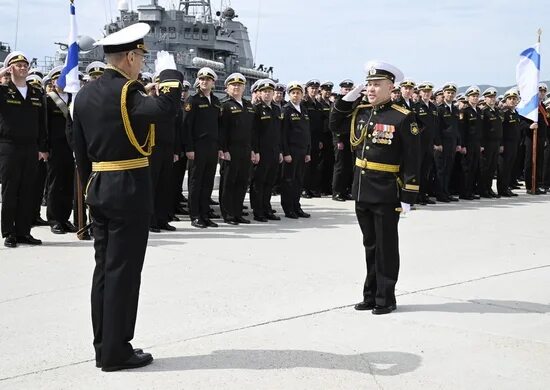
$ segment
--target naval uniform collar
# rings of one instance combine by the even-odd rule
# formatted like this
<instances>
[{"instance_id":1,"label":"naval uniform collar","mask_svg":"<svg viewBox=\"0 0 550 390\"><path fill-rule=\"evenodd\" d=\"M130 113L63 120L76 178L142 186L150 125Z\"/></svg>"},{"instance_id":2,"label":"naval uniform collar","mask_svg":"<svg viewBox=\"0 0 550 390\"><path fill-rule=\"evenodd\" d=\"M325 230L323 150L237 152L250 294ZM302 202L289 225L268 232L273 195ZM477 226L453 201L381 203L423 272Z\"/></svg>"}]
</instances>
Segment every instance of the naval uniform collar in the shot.
<instances>
[{"instance_id":1,"label":"naval uniform collar","mask_svg":"<svg viewBox=\"0 0 550 390\"><path fill-rule=\"evenodd\" d=\"M108 64L105 69L106 71L109 70L113 71L116 74L118 74L129 80L133 80L132 79L126 72L115 66L111 64Z\"/></svg>"},{"instance_id":2,"label":"naval uniform collar","mask_svg":"<svg viewBox=\"0 0 550 390\"><path fill-rule=\"evenodd\" d=\"M382 103L377 105L373 105L373 110L380 111L385 109L391 106L391 100L388 100Z\"/></svg>"}]
</instances>

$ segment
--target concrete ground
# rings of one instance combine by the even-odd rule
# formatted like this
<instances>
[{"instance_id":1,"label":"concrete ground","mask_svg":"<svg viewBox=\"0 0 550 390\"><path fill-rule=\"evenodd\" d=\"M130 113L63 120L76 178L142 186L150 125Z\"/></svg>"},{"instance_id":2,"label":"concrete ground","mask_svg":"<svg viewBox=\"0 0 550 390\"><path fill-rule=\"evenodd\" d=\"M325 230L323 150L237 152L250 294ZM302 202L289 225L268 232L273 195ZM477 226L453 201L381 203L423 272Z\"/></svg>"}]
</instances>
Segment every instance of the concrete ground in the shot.
<instances>
[{"instance_id":1,"label":"concrete ground","mask_svg":"<svg viewBox=\"0 0 550 390\"><path fill-rule=\"evenodd\" d=\"M94 367L89 299L93 260L92 242L77 241L73 235L55 236L45 227L33 229L33 234L44 241L43 247L0 248L0 389L427 389L550 389L550 196L521 196L515 199L485 200L421 207L400 221L401 270L398 285L398 310L390 315L378 316L353 310L353 304L360 300L365 270L360 232L353 211L353 202L338 203L326 198L302 201L312 218L236 227L221 224L218 229L195 230L187 221L174 223L178 231L151 235L144 270L134 346L154 353L154 364L138 370L104 373Z\"/></svg>"}]
</instances>

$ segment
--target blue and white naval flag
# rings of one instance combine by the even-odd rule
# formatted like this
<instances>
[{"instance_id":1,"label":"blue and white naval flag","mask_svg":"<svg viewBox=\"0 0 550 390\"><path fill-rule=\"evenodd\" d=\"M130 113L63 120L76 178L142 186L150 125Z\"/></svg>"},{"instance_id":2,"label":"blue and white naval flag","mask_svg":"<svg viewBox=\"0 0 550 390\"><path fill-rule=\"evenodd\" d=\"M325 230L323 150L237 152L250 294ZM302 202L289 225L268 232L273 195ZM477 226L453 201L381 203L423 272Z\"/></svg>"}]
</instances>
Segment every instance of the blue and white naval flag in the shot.
<instances>
[{"instance_id":1,"label":"blue and white naval flag","mask_svg":"<svg viewBox=\"0 0 550 390\"><path fill-rule=\"evenodd\" d=\"M538 89L540 66L541 61L539 48L540 44L538 43L533 46L523 51L520 55L520 60L516 68L516 81L520 94L521 100L517 107L517 110L520 115L536 122L538 121L538 107L539 103L538 94L539 90Z\"/></svg>"},{"instance_id":2,"label":"blue and white naval flag","mask_svg":"<svg viewBox=\"0 0 550 390\"><path fill-rule=\"evenodd\" d=\"M71 0L70 7L70 29L68 43L68 51L64 67L57 81L58 86L68 93L76 93L80 89L80 85L78 67L79 47L77 41L77 26L75 12L75 7L72 0Z\"/></svg>"}]
</instances>

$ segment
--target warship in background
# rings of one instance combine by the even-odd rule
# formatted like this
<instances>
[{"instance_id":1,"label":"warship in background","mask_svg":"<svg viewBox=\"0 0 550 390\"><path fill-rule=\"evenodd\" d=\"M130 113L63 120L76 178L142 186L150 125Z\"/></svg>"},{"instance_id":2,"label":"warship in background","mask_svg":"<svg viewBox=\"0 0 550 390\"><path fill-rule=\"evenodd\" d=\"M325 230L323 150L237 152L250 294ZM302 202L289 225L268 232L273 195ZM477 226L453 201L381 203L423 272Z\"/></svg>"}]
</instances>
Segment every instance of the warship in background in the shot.
<instances>
[{"instance_id":1,"label":"warship in background","mask_svg":"<svg viewBox=\"0 0 550 390\"><path fill-rule=\"evenodd\" d=\"M154 62L157 52L163 50L173 54L177 67L183 74L185 79L193 83L199 69L206 66L211 68L217 73L216 92L220 93L225 89L223 83L228 74L239 72L246 76L248 87L258 79L273 78L273 66L256 65L253 56L247 28L240 22L235 20L238 16L233 8L226 7L212 15L211 0L180 0L177 8L167 9L159 5L158 0L149 0L148 4L139 5L136 10L130 9L126 0L118 1L118 10L120 14L116 19L104 27L104 34L107 35L138 22L148 23L151 27L150 32L144 39L149 52L145 59L144 71L154 73ZM60 46L54 57L48 57L37 64L42 70L47 71L57 65L63 64L67 53L67 44L55 43ZM90 63L97 60L104 61L104 55L100 46L88 51L81 51L79 65L81 72Z\"/></svg>"}]
</instances>

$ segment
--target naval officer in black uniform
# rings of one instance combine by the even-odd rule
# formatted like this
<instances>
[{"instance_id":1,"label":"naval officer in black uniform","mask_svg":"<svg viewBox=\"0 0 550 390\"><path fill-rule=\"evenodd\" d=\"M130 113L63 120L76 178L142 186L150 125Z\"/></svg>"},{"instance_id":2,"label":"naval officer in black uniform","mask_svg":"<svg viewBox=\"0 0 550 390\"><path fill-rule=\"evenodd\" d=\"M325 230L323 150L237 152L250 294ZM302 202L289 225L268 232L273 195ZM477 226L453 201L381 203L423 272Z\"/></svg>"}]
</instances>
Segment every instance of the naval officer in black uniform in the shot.
<instances>
[{"instance_id":1,"label":"naval officer in black uniform","mask_svg":"<svg viewBox=\"0 0 550 390\"><path fill-rule=\"evenodd\" d=\"M134 333L142 268L147 244L150 220L153 209L153 196L148 158L151 154L155 137L155 122L166 116L176 116L181 89L182 74L175 70L174 59L165 52L158 53L157 71L160 75L159 97L147 96L141 83L137 81L146 51L143 38L149 31L149 24L137 23L96 42L105 50L108 65L100 78L84 86L75 98L73 127L76 160L80 175L86 189L86 202L90 208L93 224L96 267L94 272L91 299L96 365L106 371L140 367L148 364L153 360L151 354L133 349L131 343Z\"/></svg>"},{"instance_id":2,"label":"naval officer in black uniform","mask_svg":"<svg viewBox=\"0 0 550 390\"><path fill-rule=\"evenodd\" d=\"M29 67L29 61L23 52L14 51L7 56L5 62L6 67L0 72L0 78L7 72L11 73L11 81L5 85L0 85L0 180L2 187L1 230L5 246L14 248L20 243L35 245L40 245L41 241L32 237L30 233L32 220L34 183L39 159L47 161L48 157L46 142L45 117L42 91L26 81Z\"/></svg>"},{"instance_id":3,"label":"naval officer in black uniform","mask_svg":"<svg viewBox=\"0 0 550 390\"><path fill-rule=\"evenodd\" d=\"M402 78L402 72L388 63L373 61L366 64L367 76L366 99L362 96L364 85L360 84L353 90L337 101L331 114L331 127L336 128L351 114L351 125L350 142L355 152L355 167L352 193L356 203L356 215L363 234L363 243L365 248L367 272L363 293L363 301L355 306L356 310L372 310L372 314L386 314L396 309L395 287L399 272L398 225L400 212L409 212L411 204L415 203L419 189L421 148L419 127L415 121L415 115L412 111L391 102L390 97L395 82Z\"/></svg>"}]
</instances>

